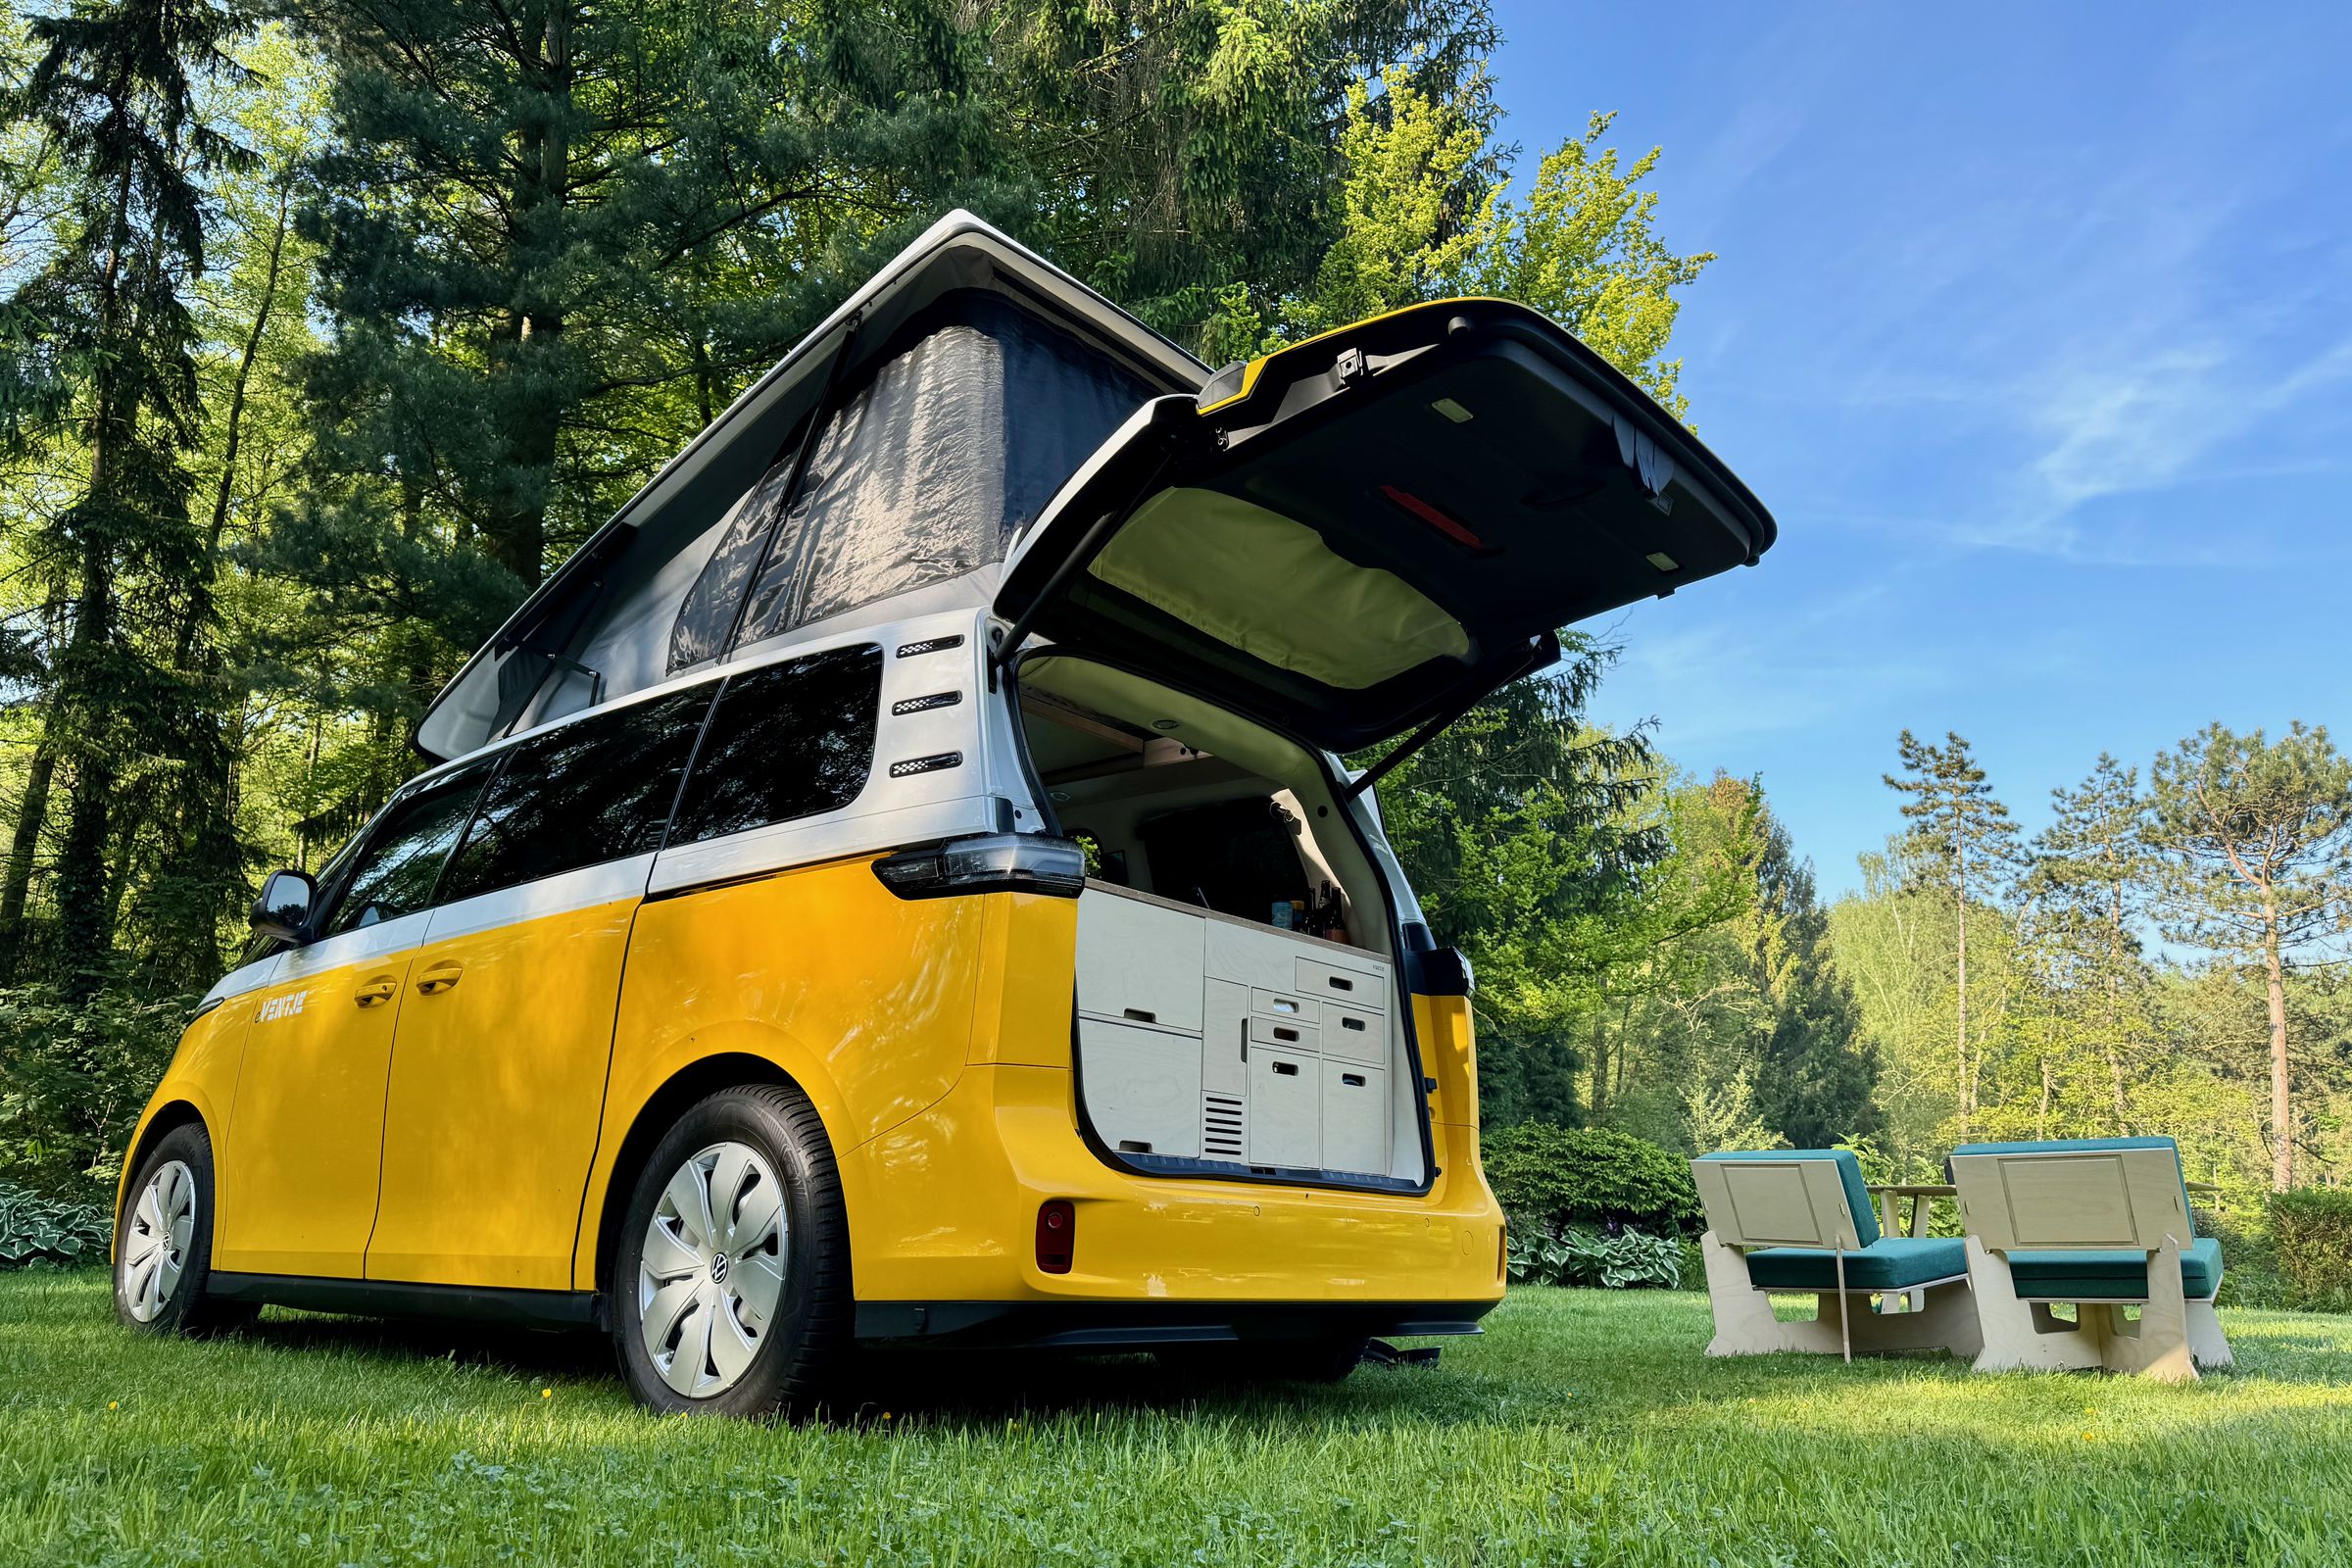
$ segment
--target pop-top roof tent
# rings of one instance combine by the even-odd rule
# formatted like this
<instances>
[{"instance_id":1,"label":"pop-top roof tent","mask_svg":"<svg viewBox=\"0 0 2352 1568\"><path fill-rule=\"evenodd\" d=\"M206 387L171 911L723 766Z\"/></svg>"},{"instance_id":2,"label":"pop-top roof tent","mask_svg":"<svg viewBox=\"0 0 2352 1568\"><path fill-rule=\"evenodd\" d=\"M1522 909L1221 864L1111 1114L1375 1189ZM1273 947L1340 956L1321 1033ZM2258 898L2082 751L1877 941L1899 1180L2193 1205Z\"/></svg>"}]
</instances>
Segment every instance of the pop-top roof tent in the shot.
<instances>
[{"instance_id":1,"label":"pop-top roof tent","mask_svg":"<svg viewBox=\"0 0 2352 1568\"><path fill-rule=\"evenodd\" d=\"M987 569L1003 560L1006 539L1138 405L1160 394L1196 392L1209 369L1129 314L965 211L945 216L856 293L709 426L536 590L438 697L419 725L416 744L433 758L457 757L504 734L635 690L891 596L932 588L909 612L988 603ZM838 410L813 452L785 530L763 506L791 484L792 461L811 410L823 402Z\"/></svg>"},{"instance_id":2,"label":"pop-top roof tent","mask_svg":"<svg viewBox=\"0 0 2352 1568\"><path fill-rule=\"evenodd\" d=\"M1234 707L1308 742L1342 752L1437 723L1486 692L1557 657L1555 628L1757 559L1776 537L1771 517L1735 475L1635 386L1545 317L1504 300L1447 300L1372 318L1217 373L968 213L936 224L734 405L536 592L427 711L417 745L439 758L774 642L968 605L1011 622L1008 654L1031 632Z\"/></svg>"}]
</instances>

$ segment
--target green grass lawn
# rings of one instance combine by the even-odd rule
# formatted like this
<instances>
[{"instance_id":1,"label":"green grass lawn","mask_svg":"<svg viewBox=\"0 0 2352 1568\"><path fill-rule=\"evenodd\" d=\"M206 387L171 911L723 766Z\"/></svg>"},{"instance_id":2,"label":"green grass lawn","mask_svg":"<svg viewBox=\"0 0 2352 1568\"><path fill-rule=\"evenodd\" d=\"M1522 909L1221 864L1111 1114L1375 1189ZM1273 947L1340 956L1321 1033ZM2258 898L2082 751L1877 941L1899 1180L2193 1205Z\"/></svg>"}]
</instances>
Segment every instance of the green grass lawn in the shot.
<instances>
[{"instance_id":1,"label":"green grass lawn","mask_svg":"<svg viewBox=\"0 0 2352 1568\"><path fill-rule=\"evenodd\" d=\"M1436 1368L1365 1369L1339 1389L1209 1394L1170 1380L1145 1360L900 1359L883 1369L885 1403L857 1423L777 1428L640 1415L609 1371L602 1342L270 1314L249 1337L210 1344L146 1342L115 1327L102 1273L0 1275L0 1563L1122 1563L2045 1564L2342 1563L2352 1559L2352 1319L2226 1310L2240 1370L2178 1389L2088 1375L1977 1377L1946 1359L1853 1364L1787 1357L1709 1363L1703 1297L1523 1289Z\"/></svg>"}]
</instances>

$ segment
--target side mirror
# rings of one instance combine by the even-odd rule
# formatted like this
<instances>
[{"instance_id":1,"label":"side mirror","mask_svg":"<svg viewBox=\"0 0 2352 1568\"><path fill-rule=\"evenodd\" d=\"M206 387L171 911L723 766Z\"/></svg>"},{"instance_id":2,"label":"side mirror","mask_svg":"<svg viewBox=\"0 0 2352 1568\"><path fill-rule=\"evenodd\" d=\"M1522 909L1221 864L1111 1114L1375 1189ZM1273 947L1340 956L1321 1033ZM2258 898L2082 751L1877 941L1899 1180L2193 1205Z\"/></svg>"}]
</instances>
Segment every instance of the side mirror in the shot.
<instances>
[{"instance_id":1,"label":"side mirror","mask_svg":"<svg viewBox=\"0 0 2352 1568\"><path fill-rule=\"evenodd\" d=\"M250 925L255 935L292 942L300 942L312 916L317 888L312 877L301 870L283 869L270 873L250 911Z\"/></svg>"}]
</instances>

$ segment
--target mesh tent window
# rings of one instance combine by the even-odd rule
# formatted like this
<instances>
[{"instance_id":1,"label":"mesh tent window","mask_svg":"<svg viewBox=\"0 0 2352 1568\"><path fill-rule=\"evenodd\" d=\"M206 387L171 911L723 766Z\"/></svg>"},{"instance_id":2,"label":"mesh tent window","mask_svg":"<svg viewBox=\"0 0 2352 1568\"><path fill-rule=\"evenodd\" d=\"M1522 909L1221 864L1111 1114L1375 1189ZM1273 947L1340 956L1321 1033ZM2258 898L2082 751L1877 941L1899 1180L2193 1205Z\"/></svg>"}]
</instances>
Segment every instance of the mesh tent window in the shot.
<instances>
[{"instance_id":1,"label":"mesh tent window","mask_svg":"<svg viewBox=\"0 0 2352 1568\"><path fill-rule=\"evenodd\" d=\"M1153 392L1103 356L990 295L956 296L835 403L819 433L799 495L779 516L795 455L788 450L736 505L708 564L680 606L666 665L672 673L722 656L741 610L740 644L750 644L1003 561L1011 538L1038 514L1063 482Z\"/></svg>"}]
</instances>

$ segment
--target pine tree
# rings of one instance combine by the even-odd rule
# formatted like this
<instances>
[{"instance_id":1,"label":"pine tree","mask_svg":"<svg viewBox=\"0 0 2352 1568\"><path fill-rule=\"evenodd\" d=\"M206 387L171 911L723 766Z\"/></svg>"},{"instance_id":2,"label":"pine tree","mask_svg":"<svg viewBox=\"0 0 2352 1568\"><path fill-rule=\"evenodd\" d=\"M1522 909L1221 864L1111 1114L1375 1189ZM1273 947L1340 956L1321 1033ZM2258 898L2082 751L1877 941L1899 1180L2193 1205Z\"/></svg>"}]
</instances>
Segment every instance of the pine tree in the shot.
<instances>
[{"instance_id":1,"label":"pine tree","mask_svg":"<svg viewBox=\"0 0 2352 1568\"><path fill-rule=\"evenodd\" d=\"M2153 866L2143 839L2148 812L2135 770L2102 752L2089 775L2074 788L2052 790L2053 821L2034 840L2034 857L2020 888L2041 933L2044 967L2059 966L2059 1004L2091 1008L2088 1027L2103 1074L2110 1132L2124 1136L2134 1125L2131 1102L2132 1065L2150 1026L2142 1001L2146 978L2135 925L2145 911Z\"/></svg>"},{"instance_id":2,"label":"pine tree","mask_svg":"<svg viewBox=\"0 0 2352 1568\"><path fill-rule=\"evenodd\" d=\"M2352 925L2352 762L2336 750L2325 729L2296 722L2275 743L2260 728L2242 737L2216 723L2158 758L2152 770L2148 841L2162 858L2162 913L2169 938L2257 963L2263 977L2269 1023L2269 1130L2275 1190L2285 1191L2295 1180L2297 1139L2286 986L2288 972L2321 940Z\"/></svg>"},{"instance_id":3,"label":"pine tree","mask_svg":"<svg viewBox=\"0 0 2352 1568\"><path fill-rule=\"evenodd\" d=\"M200 437L194 327L182 291L204 270L204 201L197 175L236 160L239 150L197 117L198 82L236 71L223 48L245 25L236 12L199 0L84 0L66 15L32 18L27 32L40 54L9 102L13 113L39 122L53 138L71 203L46 263L11 300L71 391L70 419L83 466L79 494L32 541L33 560L58 586L66 632L56 659L38 758L42 790L22 808L16 834L21 847L38 838L53 770L70 779L71 805L55 874L59 978L77 996L96 989L109 965L121 891L114 866L117 843L144 810L202 811L201 781L221 777L220 724L203 688L172 663L179 627L205 612L199 596L210 569L189 511L193 484L186 458ZM200 782L164 800L118 801L125 767L136 758L175 760L174 779ZM2 903L21 918L24 901L15 855Z\"/></svg>"},{"instance_id":4,"label":"pine tree","mask_svg":"<svg viewBox=\"0 0 2352 1568\"><path fill-rule=\"evenodd\" d=\"M1971 1042L1968 959L1968 922L1971 906L1994 895L2005 887L2019 860L2018 833L2007 808L1997 799L1964 739L1949 731L1942 747L1920 741L1906 728L1897 739L1903 776L1884 774L1885 783L1906 797L1900 812L1913 823L1907 842L1906 867L1917 883L1934 885L1950 897L1957 916L1955 1061L1956 1103L1964 1133L1976 1111L1981 1053Z\"/></svg>"}]
</instances>

